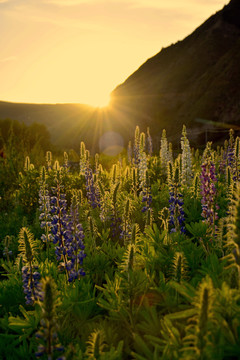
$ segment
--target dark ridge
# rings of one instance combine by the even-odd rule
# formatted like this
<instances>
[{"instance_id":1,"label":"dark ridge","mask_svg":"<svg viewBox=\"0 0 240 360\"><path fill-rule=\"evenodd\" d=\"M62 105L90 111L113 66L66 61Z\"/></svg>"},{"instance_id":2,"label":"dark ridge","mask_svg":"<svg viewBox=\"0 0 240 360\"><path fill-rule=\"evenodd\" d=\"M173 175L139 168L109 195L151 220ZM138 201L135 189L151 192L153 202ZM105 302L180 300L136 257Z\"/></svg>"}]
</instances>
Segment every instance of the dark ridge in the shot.
<instances>
[{"instance_id":1,"label":"dark ridge","mask_svg":"<svg viewBox=\"0 0 240 360\"><path fill-rule=\"evenodd\" d=\"M165 128L171 134L176 133L181 134L181 129L183 124L191 128L192 141L202 142L204 137L200 135L208 130L217 133L217 124L221 124L227 132L230 126L237 127L240 117L240 0L231 0L229 4L208 19L187 37L183 40L163 49L157 54L148 60L122 84L117 87L111 94L112 106L125 113L125 117L135 124L138 122L144 126L154 127L155 138L159 140L162 129ZM204 122L198 122L199 119L209 120Z\"/></svg>"}]
</instances>

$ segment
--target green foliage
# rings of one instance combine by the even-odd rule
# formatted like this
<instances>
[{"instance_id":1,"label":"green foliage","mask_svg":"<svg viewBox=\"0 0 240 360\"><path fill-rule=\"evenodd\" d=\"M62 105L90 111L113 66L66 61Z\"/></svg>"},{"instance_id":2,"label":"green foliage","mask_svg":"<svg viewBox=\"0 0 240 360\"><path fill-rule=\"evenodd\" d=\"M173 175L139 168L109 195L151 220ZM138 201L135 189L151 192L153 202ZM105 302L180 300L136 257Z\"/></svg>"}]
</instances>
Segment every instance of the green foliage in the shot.
<instances>
[{"instance_id":1,"label":"green foliage","mask_svg":"<svg viewBox=\"0 0 240 360\"><path fill-rule=\"evenodd\" d=\"M33 150L38 149L31 143L28 149L24 138L22 144L16 144L15 133L25 134L27 129L17 124L4 131L4 147L7 157L0 159L0 182L3 187L0 191L0 252L5 258L1 260L0 297L0 358L33 359L35 352L48 347L48 356L54 356L60 341L64 348L64 355L67 360L93 359L108 360L128 359L219 360L237 359L240 355L240 284L240 225L239 184L235 179L239 166L239 139L231 140L234 147L234 168L224 163L230 142L216 151L208 144L203 156L198 150L188 153L192 174L182 185L183 171L186 161L181 155L173 153L163 132L160 156L146 156L146 169L141 173L138 160L112 159L106 166L102 162L110 159L101 154L93 159L82 141L79 155L66 152L56 160L56 154L49 149L41 162L44 143L39 137L39 156L34 162ZM64 262L59 264L55 255L54 231L61 235L61 241L71 241L71 232L77 224L82 224L82 239L86 256L81 265L86 275L74 281L67 281ZM219 207L215 228L202 218L201 165L206 156L214 162L217 170L216 201ZM35 264L42 278L40 297L30 308L26 306L22 285L22 268L25 264L33 272ZM51 232L52 215L42 215L40 221L39 190L44 183L45 196L55 196L53 188L57 186L58 196L56 201L52 197L51 206L60 200L60 194L66 193L66 217L60 221L63 209L58 210L55 220L56 229ZM180 201L184 214L183 220L185 232L171 231L169 219L171 210L169 201L172 181L177 181L181 190ZM86 188L85 167L90 166L93 171L93 184L98 198L97 205L93 208L88 198L92 189ZM139 183L142 175L146 176L151 199L148 211L143 210L143 193ZM136 151L144 152L146 137L137 127L134 142ZM49 250L41 239L46 230L46 223L41 224L43 217L47 223L50 242ZM75 213L74 224L68 221L72 208L80 210ZM65 244L65 259L68 258L69 247ZM70 166L73 156L78 167ZM42 341L35 338L35 333L42 336ZM36 126L31 129L45 133ZM36 135L29 130L30 139Z\"/></svg>"},{"instance_id":2,"label":"green foliage","mask_svg":"<svg viewBox=\"0 0 240 360\"><path fill-rule=\"evenodd\" d=\"M90 282L87 282L82 279L82 280L64 286L64 289L61 289L62 293L61 297L62 301L58 311L59 327L59 335L62 340L63 344L67 343L73 339L79 340L82 338L86 341L87 333L88 329L91 328L91 323L95 321L99 318L101 312L97 305L96 290L92 286Z\"/></svg>"},{"instance_id":3,"label":"green foliage","mask_svg":"<svg viewBox=\"0 0 240 360\"><path fill-rule=\"evenodd\" d=\"M0 315L3 316L10 313L14 315L19 314L19 304L23 305L25 301L24 295L22 289L22 281L21 277L20 272L18 274L17 268L12 263L8 263L6 267L2 261L1 265L7 274L3 272L0 276L7 275L8 279L2 279L0 282Z\"/></svg>"}]
</instances>

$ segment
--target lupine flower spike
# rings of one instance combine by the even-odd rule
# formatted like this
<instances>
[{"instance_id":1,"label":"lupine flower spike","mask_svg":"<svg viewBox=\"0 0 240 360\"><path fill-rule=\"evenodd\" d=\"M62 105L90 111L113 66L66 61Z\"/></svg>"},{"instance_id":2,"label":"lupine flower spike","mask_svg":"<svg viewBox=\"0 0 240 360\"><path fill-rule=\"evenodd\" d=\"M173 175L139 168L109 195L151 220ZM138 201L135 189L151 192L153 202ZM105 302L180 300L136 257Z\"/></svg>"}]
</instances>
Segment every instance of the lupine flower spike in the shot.
<instances>
[{"instance_id":1,"label":"lupine flower spike","mask_svg":"<svg viewBox=\"0 0 240 360\"><path fill-rule=\"evenodd\" d=\"M40 273L37 271L38 267L35 262L36 262L35 258L36 252L36 243L31 232L30 232L28 228L24 227L20 229L19 238L19 255L18 260L22 259L24 265L22 268L22 273L23 287L27 306L28 305L33 305L35 301L39 299L40 293L39 295L40 287L39 288Z\"/></svg>"},{"instance_id":2,"label":"lupine flower spike","mask_svg":"<svg viewBox=\"0 0 240 360\"><path fill-rule=\"evenodd\" d=\"M163 174L167 175L167 168L169 160L170 160L169 155L168 143L166 135L166 131L165 128L162 132L161 142L160 151L160 159L161 167Z\"/></svg>"},{"instance_id":3,"label":"lupine flower spike","mask_svg":"<svg viewBox=\"0 0 240 360\"><path fill-rule=\"evenodd\" d=\"M57 359L55 360L63 360L66 358L63 356L56 356L64 351L64 347L59 343L57 332L56 313L56 309L59 303L57 297L58 295L55 283L52 279L47 277L46 279L42 280L41 287L42 298L39 303L41 308L42 313L42 317L40 322L41 326L39 330L35 335L39 342L40 343L36 352L35 355L38 359L39 358L43 357L49 360Z\"/></svg>"},{"instance_id":4,"label":"lupine flower spike","mask_svg":"<svg viewBox=\"0 0 240 360\"><path fill-rule=\"evenodd\" d=\"M135 132L134 149L134 162L136 166L137 166L139 162L139 158L140 142L140 130L138 126L136 126Z\"/></svg>"},{"instance_id":5,"label":"lupine flower spike","mask_svg":"<svg viewBox=\"0 0 240 360\"><path fill-rule=\"evenodd\" d=\"M88 164L86 168L85 174L86 184L86 189L88 201L92 208L100 207L100 197L99 190L95 181L94 182L94 178L92 170Z\"/></svg>"},{"instance_id":6,"label":"lupine flower spike","mask_svg":"<svg viewBox=\"0 0 240 360\"><path fill-rule=\"evenodd\" d=\"M7 235L4 239L4 245L3 256L6 257L8 263L10 260L10 256L12 256L12 251L9 249L11 244L12 238L11 236Z\"/></svg>"},{"instance_id":7,"label":"lupine flower spike","mask_svg":"<svg viewBox=\"0 0 240 360\"><path fill-rule=\"evenodd\" d=\"M174 171L174 175L169 184L169 192L170 196L169 201L169 211L170 213L169 224L171 228L170 232L182 231L181 232L181 233L185 233L185 229L184 222L185 221L184 214L183 204L184 204L183 200L183 196L180 191L180 175L179 164L177 163L175 168ZM171 168L171 163L169 163L169 167Z\"/></svg>"},{"instance_id":8,"label":"lupine flower spike","mask_svg":"<svg viewBox=\"0 0 240 360\"><path fill-rule=\"evenodd\" d=\"M142 192L142 201L144 204L143 209L142 207L142 212L146 212L150 209L152 201L151 188L149 176L149 174L147 170L145 170L144 179L143 189Z\"/></svg>"},{"instance_id":9,"label":"lupine flower spike","mask_svg":"<svg viewBox=\"0 0 240 360\"><path fill-rule=\"evenodd\" d=\"M47 188L46 177L46 170L44 166L41 171L40 189L39 192L39 200L40 208L39 206L40 213L39 217L41 228L44 229L44 233L42 234L41 239L46 245L47 253L47 258L49 258L49 250L51 237L50 230L52 225L51 224L51 212L50 199L49 192Z\"/></svg>"},{"instance_id":10,"label":"lupine flower spike","mask_svg":"<svg viewBox=\"0 0 240 360\"><path fill-rule=\"evenodd\" d=\"M46 159L47 169L48 171L51 170L52 164L52 155L51 151L47 151L46 155Z\"/></svg>"},{"instance_id":11,"label":"lupine flower spike","mask_svg":"<svg viewBox=\"0 0 240 360\"><path fill-rule=\"evenodd\" d=\"M182 180L183 184L190 185L192 177L192 156L189 142L187 138L187 134L185 125L183 126L181 142L182 156Z\"/></svg>"},{"instance_id":12,"label":"lupine flower spike","mask_svg":"<svg viewBox=\"0 0 240 360\"><path fill-rule=\"evenodd\" d=\"M80 144L80 164L79 162L80 168L80 175L85 175L87 166L87 156L85 144L86 143L82 142Z\"/></svg>"},{"instance_id":13,"label":"lupine flower spike","mask_svg":"<svg viewBox=\"0 0 240 360\"><path fill-rule=\"evenodd\" d=\"M201 166L202 170L200 177L201 181L201 192L202 200L201 199L202 206L202 216L209 225L213 225L213 230L215 233L215 222L218 218L217 211L219 208L216 202L216 186L217 180L215 166L211 156L211 143L208 143L205 151L203 155L203 161Z\"/></svg>"},{"instance_id":14,"label":"lupine flower spike","mask_svg":"<svg viewBox=\"0 0 240 360\"><path fill-rule=\"evenodd\" d=\"M62 192L63 188L62 183L62 177L61 170L57 170L55 179L56 183L56 187L51 188L54 195L50 198L51 207L52 221L51 223L52 241L54 245L56 245L55 249L55 253L58 261L62 260L64 268L67 270L66 263L67 265L67 250L65 244L65 240L63 235L67 225L67 209L66 211L67 206L66 195Z\"/></svg>"},{"instance_id":15,"label":"lupine flower spike","mask_svg":"<svg viewBox=\"0 0 240 360\"><path fill-rule=\"evenodd\" d=\"M66 267L68 274L68 281L71 282L76 279L80 279L80 277L86 275L82 267L83 261L85 257L84 250L85 247L83 243L84 235L82 226L79 222L79 204L78 199L76 194L73 194L71 206L70 211L66 225L66 229L63 234L64 238L64 241L67 253L67 259Z\"/></svg>"},{"instance_id":16,"label":"lupine flower spike","mask_svg":"<svg viewBox=\"0 0 240 360\"><path fill-rule=\"evenodd\" d=\"M227 234L227 241L226 245L228 248L230 252L226 257L229 261L229 267L236 267L238 271L238 286L240 289L240 185L238 184L236 190L234 194L234 200L232 200L232 205L230 209L230 213L227 219L227 229L228 227Z\"/></svg>"}]
</instances>

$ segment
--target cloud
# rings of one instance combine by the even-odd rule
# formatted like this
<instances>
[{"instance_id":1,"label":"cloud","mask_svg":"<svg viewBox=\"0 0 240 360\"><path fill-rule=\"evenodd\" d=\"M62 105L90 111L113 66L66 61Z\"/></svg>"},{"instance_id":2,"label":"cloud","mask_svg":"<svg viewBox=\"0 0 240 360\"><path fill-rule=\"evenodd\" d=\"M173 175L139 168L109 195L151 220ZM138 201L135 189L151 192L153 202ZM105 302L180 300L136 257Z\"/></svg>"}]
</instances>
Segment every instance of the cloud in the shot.
<instances>
[{"instance_id":1,"label":"cloud","mask_svg":"<svg viewBox=\"0 0 240 360\"><path fill-rule=\"evenodd\" d=\"M15 56L11 56L1 59L0 60L1 63L10 62L15 60L18 58Z\"/></svg>"}]
</instances>

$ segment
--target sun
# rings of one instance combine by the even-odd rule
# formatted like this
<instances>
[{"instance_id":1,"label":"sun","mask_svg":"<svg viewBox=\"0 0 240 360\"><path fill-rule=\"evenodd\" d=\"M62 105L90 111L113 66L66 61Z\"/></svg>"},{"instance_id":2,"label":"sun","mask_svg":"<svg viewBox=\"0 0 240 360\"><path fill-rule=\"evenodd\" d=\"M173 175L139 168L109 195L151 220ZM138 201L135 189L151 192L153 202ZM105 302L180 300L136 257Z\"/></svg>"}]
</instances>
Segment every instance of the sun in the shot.
<instances>
[{"instance_id":1,"label":"sun","mask_svg":"<svg viewBox=\"0 0 240 360\"><path fill-rule=\"evenodd\" d=\"M110 96L108 93L107 95L103 93L101 94L95 94L95 96L90 97L88 102L88 100L84 101L89 105L94 107L101 108L108 107L109 105L110 100Z\"/></svg>"}]
</instances>

